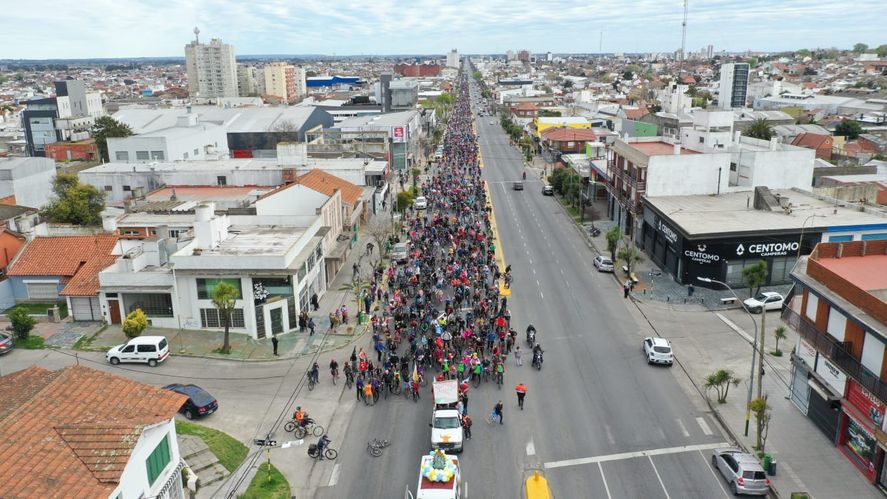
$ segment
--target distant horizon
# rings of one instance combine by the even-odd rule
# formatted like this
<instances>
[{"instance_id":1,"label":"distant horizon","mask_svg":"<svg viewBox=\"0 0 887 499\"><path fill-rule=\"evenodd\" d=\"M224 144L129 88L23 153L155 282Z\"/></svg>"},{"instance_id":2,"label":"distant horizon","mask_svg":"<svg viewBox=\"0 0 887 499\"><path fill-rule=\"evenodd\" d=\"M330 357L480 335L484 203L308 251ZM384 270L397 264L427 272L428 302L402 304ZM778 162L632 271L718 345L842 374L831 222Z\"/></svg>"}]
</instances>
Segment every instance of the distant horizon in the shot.
<instances>
[{"instance_id":1,"label":"distant horizon","mask_svg":"<svg viewBox=\"0 0 887 499\"><path fill-rule=\"evenodd\" d=\"M395 56L406 48L417 54L441 54L455 48L466 54L498 54L525 49L535 53L673 53L681 48L683 10L681 1L646 0L585 2L577 0L550 0L544 4L515 7L512 0L416 0L406 6L394 0L380 0L369 7L319 0L302 0L296 4L285 0L203 0L199 2L165 2L158 0L82 0L78 2L61 2L48 8L37 2L21 2L4 11L3 57L9 61L79 60L183 57L185 45L193 39L195 26L199 27L201 41L219 38L235 47L235 53L264 55L315 54L327 57ZM816 47L849 47L863 42L873 47L886 42L883 23L887 16L887 3L880 0L859 0L851 4L812 2L805 0L706 0L690 0L685 51L694 53L711 44L716 52L744 53L751 45L768 48L757 52L783 52Z\"/></svg>"}]
</instances>

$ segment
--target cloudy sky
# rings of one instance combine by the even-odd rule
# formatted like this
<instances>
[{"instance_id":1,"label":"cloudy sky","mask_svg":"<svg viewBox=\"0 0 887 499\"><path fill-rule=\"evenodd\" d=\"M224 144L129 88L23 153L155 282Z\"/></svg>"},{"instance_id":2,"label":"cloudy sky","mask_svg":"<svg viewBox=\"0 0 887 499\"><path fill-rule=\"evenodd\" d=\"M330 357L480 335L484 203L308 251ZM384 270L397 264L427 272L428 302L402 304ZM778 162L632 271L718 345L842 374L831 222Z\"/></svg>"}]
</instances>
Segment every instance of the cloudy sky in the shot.
<instances>
[{"instance_id":1,"label":"cloudy sky","mask_svg":"<svg viewBox=\"0 0 887 499\"><path fill-rule=\"evenodd\" d=\"M602 31L604 52L672 51L680 48L682 0L558 0L536 1L506 0L375 0L359 2L332 0L53 0L49 2L0 0L4 20L0 32L0 59L183 56L183 46L193 37L192 28L199 25L202 40L217 37L235 45L237 55L264 54L441 54L454 47L463 53L502 53L507 50L525 48L533 52L597 52ZM849 3L818 0L691 0L686 48L693 52L711 43L716 50L740 51L748 49L766 51L835 46L846 49L859 41L874 46L887 42L887 0L858 0Z\"/></svg>"}]
</instances>

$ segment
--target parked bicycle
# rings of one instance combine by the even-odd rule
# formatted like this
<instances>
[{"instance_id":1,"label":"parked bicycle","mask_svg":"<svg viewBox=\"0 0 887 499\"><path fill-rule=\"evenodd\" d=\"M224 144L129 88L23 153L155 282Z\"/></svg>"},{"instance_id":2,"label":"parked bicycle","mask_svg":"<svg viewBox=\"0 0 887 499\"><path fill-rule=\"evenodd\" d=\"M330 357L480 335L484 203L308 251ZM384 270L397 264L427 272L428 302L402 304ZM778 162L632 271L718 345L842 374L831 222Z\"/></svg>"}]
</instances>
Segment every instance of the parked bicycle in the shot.
<instances>
[{"instance_id":1,"label":"parked bicycle","mask_svg":"<svg viewBox=\"0 0 887 499\"><path fill-rule=\"evenodd\" d=\"M367 447L367 451L374 457L380 457L383 453L383 448L390 446L390 441L386 440L373 439L372 441L368 442Z\"/></svg>"}]
</instances>

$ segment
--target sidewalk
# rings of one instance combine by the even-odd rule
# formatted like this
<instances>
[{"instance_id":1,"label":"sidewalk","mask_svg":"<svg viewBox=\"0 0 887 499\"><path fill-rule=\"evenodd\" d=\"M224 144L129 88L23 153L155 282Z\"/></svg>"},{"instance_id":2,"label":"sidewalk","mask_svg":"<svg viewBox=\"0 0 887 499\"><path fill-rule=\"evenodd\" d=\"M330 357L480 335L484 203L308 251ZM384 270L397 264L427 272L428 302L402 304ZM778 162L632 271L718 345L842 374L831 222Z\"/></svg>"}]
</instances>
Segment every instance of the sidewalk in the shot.
<instances>
[{"instance_id":1,"label":"sidewalk","mask_svg":"<svg viewBox=\"0 0 887 499\"><path fill-rule=\"evenodd\" d=\"M778 314L770 313L767 317L767 335L765 339L765 372L763 389L772 408L772 418L765 449L777 461L777 474L771 478L773 486L781 498L788 499L792 492L808 492L812 498L883 498L879 490L868 482L856 468L816 426L787 399L791 373L790 356L798 337L789 329L787 339L780 342L783 357L772 356L775 342L772 332L782 322ZM712 400L710 405L742 447L749 449L756 443L755 416L750 417L749 436L743 436L752 347L750 340L754 333L748 315L738 310L712 312L699 305L678 308L654 301L635 301L642 321L649 320L657 334L668 338L672 342L678 362L673 369L684 369L673 373L679 378L689 377L696 390L703 391L704 377L719 369L728 369L741 379L740 385L731 388L725 405ZM753 320L760 321L760 315L755 315Z\"/></svg>"},{"instance_id":2,"label":"sidewalk","mask_svg":"<svg viewBox=\"0 0 887 499\"><path fill-rule=\"evenodd\" d=\"M352 264L358 261L368 240L366 233L358 233L358 239L344 265L326 291L320 298L318 311L308 311L316 324L314 336L297 329L278 335L278 356L274 356L270 337L258 340L244 334L232 332L228 335L231 351L228 355L217 353L223 342L224 333L219 331L173 329L149 327L143 335L165 335L170 343L170 352L175 355L247 361L265 361L297 358L315 353L319 349L324 352L331 351L346 347L361 338L366 330L365 325L357 325L356 302L351 292L340 289L349 283L352 275ZM103 351L127 341L120 325L109 325L86 342L82 350ZM339 324L336 332L325 336L330 324L328 314L344 304L349 308L349 324ZM361 271L364 276L370 271L368 263L364 260ZM386 212L376 216L389 216Z\"/></svg>"}]
</instances>

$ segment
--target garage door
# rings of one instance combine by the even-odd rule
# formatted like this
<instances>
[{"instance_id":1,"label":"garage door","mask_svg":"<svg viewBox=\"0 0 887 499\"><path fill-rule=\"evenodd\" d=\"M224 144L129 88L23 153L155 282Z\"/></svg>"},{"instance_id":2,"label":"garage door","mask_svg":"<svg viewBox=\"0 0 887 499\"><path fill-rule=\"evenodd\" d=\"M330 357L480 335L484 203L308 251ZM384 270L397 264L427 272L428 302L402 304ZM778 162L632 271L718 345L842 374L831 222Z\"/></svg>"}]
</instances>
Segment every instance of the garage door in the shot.
<instances>
[{"instance_id":1,"label":"garage door","mask_svg":"<svg viewBox=\"0 0 887 499\"><path fill-rule=\"evenodd\" d=\"M102 320L101 312L98 299L97 297L71 297L72 315L74 321L98 321Z\"/></svg>"},{"instance_id":2,"label":"garage door","mask_svg":"<svg viewBox=\"0 0 887 499\"><path fill-rule=\"evenodd\" d=\"M52 302L57 301L59 297L58 290L58 283L26 283L29 300L43 300Z\"/></svg>"}]
</instances>

